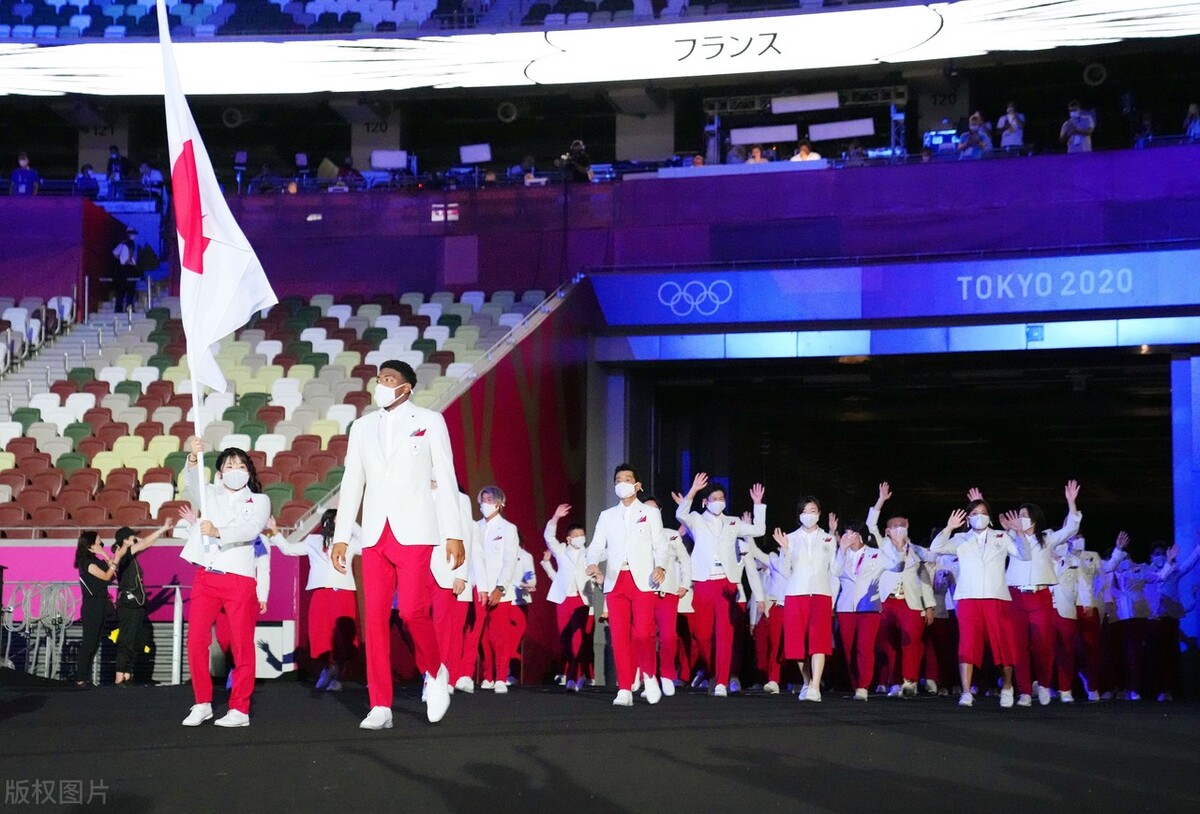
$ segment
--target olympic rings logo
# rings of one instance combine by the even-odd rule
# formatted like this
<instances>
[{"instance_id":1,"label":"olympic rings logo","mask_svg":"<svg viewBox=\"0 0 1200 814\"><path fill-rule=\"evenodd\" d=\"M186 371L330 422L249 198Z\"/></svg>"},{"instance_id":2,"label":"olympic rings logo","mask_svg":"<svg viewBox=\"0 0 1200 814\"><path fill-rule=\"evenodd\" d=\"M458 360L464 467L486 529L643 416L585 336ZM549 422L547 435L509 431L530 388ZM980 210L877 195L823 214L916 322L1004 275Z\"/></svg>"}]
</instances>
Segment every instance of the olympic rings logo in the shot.
<instances>
[{"instance_id":1,"label":"olympic rings logo","mask_svg":"<svg viewBox=\"0 0 1200 814\"><path fill-rule=\"evenodd\" d=\"M733 292L731 284L725 280L717 279L707 285L698 280L693 280L681 285L672 281L663 282L658 289L658 297L661 304L669 308L676 317L683 317L694 313L704 316L712 316L721 306L732 300Z\"/></svg>"}]
</instances>

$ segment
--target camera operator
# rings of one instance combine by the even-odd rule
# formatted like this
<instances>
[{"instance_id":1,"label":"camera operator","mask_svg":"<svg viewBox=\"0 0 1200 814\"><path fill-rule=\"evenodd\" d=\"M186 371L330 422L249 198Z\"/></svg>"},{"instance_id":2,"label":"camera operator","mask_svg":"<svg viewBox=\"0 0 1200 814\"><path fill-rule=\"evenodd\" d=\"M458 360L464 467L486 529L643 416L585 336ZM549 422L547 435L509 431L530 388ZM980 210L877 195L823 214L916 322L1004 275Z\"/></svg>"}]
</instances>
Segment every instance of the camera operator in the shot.
<instances>
[{"instance_id":1,"label":"camera operator","mask_svg":"<svg viewBox=\"0 0 1200 814\"><path fill-rule=\"evenodd\" d=\"M570 145L568 152L562 155L556 164L563 170L566 182L575 182L588 183L594 179L594 174L591 168L591 162L582 140L576 139Z\"/></svg>"},{"instance_id":2,"label":"camera operator","mask_svg":"<svg viewBox=\"0 0 1200 814\"><path fill-rule=\"evenodd\" d=\"M118 530L112 548L119 561L118 572L117 612L118 624L115 682L117 686L128 687L132 679L133 664L144 649L148 631L146 625L147 621L146 596L142 568L137 556L171 529L174 520L168 519L164 524L144 538L138 538L133 529L125 526Z\"/></svg>"}]
</instances>

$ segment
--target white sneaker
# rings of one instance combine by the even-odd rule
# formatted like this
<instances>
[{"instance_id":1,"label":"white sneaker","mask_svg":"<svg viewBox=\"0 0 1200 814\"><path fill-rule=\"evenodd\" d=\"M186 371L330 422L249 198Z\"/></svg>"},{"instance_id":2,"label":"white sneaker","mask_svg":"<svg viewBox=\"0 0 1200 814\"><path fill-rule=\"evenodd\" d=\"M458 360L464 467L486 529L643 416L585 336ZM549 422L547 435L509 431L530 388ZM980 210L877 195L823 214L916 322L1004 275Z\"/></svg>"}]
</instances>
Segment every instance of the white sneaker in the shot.
<instances>
[{"instance_id":1,"label":"white sneaker","mask_svg":"<svg viewBox=\"0 0 1200 814\"><path fill-rule=\"evenodd\" d=\"M859 688L855 690L854 696L854 700L859 701L867 701L869 697L868 689L864 688Z\"/></svg>"},{"instance_id":2,"label":"white sneaker","mask_svg":"<svg viewBox=\"0 0 1200 814\"><path fill-rule=\"evenodd\" d=\"M1037 691L1039 704L1043 706L1049 705L1052 700L1052 695L1051 690L1047 687L1039 687Z\"/></svg>"},{"instance_id":3,"label":"white sneaker","mask_svg":"<svg viewBox=\"0 0 1200 814\"><path fill-rule=\"evenodd\" d=\"M937 683L933 680L927 679L925 681L925 688L928 693L932 695L937 695L939 690Z\"/></svg>"},{"instance_id":4,"label":"white sneaker","mask_svg":"<svg viewBox=\"0 0 1200 814\"><path fill-rule=\"evenodd\" d=\"M713 690L712 695L715 697L727 697L728 693L726 685L722 684L716 684Z\"/></svg>"},{"instance_id":5,"label":"white sneaker","mask_svg":"<svg viewBox=\"0 0 1200 814\"><path fill-rule=\"evenodd\" d=\"M1074 703L1073 693L1070 691L1059 691L1059 699L1061 703L1065 704L1069 704Z\"/></svg>"},{"instance_id":6,"label":"white sneaker","mask_svg":"<svg viewBox=\"0 0 1200 814\"><path fill-rule=\"evenodd\" d=\"M1000 706L1003 708L1012 708L1014 704L1014 690L1011 688L1000 690Z\"/></svg>"},{"instance_id":7,"label":"white sneaker","mask_svg":"<svg viewBox=\"0 0 1200 814\"><path fill-rule=\"evenodd\" d=\"M645 678L645 697L648 703L652 705L656 704L663 698L663 692L656 677L650 676Z\"/></svg>"},{"instance_id":8,"label":"white sneaker","mask_svg":"<svg viewBox=\"0 0 1200 814\"><path fill-rule=\"evenodd\" d=\"M768 681L763 687L763 691L769 694L780 694L780 688L778 683L774 681Z\"/></svg>"},{"instance_id":9,"label":"white sneaker","mask_svg":"<svg viewBox=\"0 0 1200 814\"><path fill-rule=\"evenodd\" d=\"M212 708L210 703L200 703L192 706L188 715L182 722L182 725L192 727L197 726L213 718Z\"/></svg>"},{"instance_id":10,"label":"white sneaker","mask_svg":"<svg viewBox=\"0 0 1200 814\"><path fill-rule=\"evenodd\" d=\"M969 692L962 692L959 698L958 705L961 707L969 707L973 706L974 700L974 696Z\"/></svg>"},{"instance_id":11,"label":"white sneaker","mask_svg":"<svg viewBox=\"0 0 1200 814\"><path fill-rule=\"evenodd\" d=\"M573 679L565 682L565 687L566 691L571 692L576 691L576 683Z\"/></svg>"},{"instance_id":12,"label":"white sneaker","mask_svg":"<svg viewBox=\"0 0 1200 814\"><path fill-rule=\"evenodd\" d=\"M819 689L810 686L803 700L820 703L823 698Z\"/></svg>"},{"instance_id":13,"label":"white sneaker","mask_svg":"<svg viewBox=\"0 0 1200 814\"><path fill-rule=\"evenodd\" d=\"M1030 694L1020 694L1016 701L1016 705L1022 707L1032 707L1032 698Z\"/></svg>"},{"instance_id":14,"label":"white sneaker","mask_svg":"<svg viewBox=\"0 0 1200 814\"><path fill-rule=\"evenodd\" d=\"M633 695L631 690L619 690L616 697L613 702L613 706L633 707Z\"/></svg>"},{"instance_id":15,"label":"white sneaker","mask_svg":"<svg viewBox=\"0 0 1200 814\"><path fill-rule=\"evenodd\" d=\"M729 693L736 693L740 692L742 688L740 683L740 679L736 677L732 677L730 681L728 688Z\"/></svg>"},{"instance_id":16,"label":"white sneaker","mask_svg":"<svg viewBox=\"0 0 1200 814\"><path fill-rule=\"evenodd\" d=\"M798 700L805 700L808 693L809 688L809 684L806 682L801 685L801 687L798 693Z\"/></svg>"},{"instance_id":17,"label":"white sneaker","mask_svg":"<svg viewBox=\"0 0 1200 814\"><path fill-rule=\"evenodd\" d=\"M905 698L912 698L917 696L918 692L917 682L905 680L901 687L901 696Z\"/></svg>"},{"instance_id":18,"label":"white sneaker","mask_svg":"<svg viewBox=\"0 0 1200 814\"><path fill-rule=\"evenodd\" d=\"M450 705L451 699L449 689L449 677L448 670L443 664L439 669L436 676L429 679L427 683L428 687L426 702L427 719L431 723L437 723L444 717Z\"/></svg>"},{"instance_id":19,"label":"white sneaker","mask_svg":"<svg viewBox=\"0 0 1200 814\"><path fill-rule=\"evenodd\" d=\"M485 690L489 690L494 689L495 682L489 680L485 680L480 683L480 689Z\"/></svg>"},{"instance_id":20,"label":"white sneaker","mask_svg":"<svg viewBox=\"0 0 1200 814\"><path fill-rule=\"evenodd\" d=\"M342 686L341 681L335 678L330 680L328 684L324 688L326 692L338 692L342 690Z\"/></svg>"},{"instance_id":21,"label":"white sneaker","mask_svg":"<svg viewBox=\"0 0 1200 814\"><path fill-rule=\"evenodd\" d=\"M1090 702L1098 702L1101 700L1100 693L1097 691L1087 691L1087 700Z\"/></svg>"},{"instance_id":22,"label":"white sneaker","mask_svg":"<svg viewBox=\"0 0 1200 814\"><path fill-rule=\"evenodd\" d=\"M247 714L237 710L231 709L222 717L214 722L215 726L227 728L232 728L245 727L249 726L250 720Z\"/></svg>"},{"instance_id":23,"label":"white sneaker","mask_svg":"<svg viewBox=\"0 0 1200 814\"><path fill-rule=\"evenodd\" d=\"M643 676L641 670L639 669L635 672L635 677L632 684L631 689L632 692L637 693L641 689Z\"/></svg>"},{"instance_id":24,"label":"white sneaker","mask_svg":"<svg viewBox=\"0 0 1200 814\"><path fill-rule=\"evenodd\" d=\"M567 682L566 676L562 674L558 674L554 679L555 683L559 686L565 686Z\"/></svg>"},{"instance_id":25,"label":"white sneaker","mask_svg":"<svg viewBox=\"0 0 1200 814\"><path fill-rule=\"evenodd\" d=\"M321 672L316 682L315 687L318 690L323 690L334 676L333 668L327 665Z\"/></svg>"},{"instance_id":26,"label":"white sneaker","mask_svg":"<svg viewBox=\"0 0 1200 814\"><path fill-rule=\"evenodd\" d=\"M359 725L359 729L372 730L391 729L393 724L391 708L382 706L371 707L370 712Z\"/></svg>"},{"instance_id":27,"label":"white sneaker","mask_svg":"<svg viewBox=\"0 0 1200 814\"><path fill-rule=\"evenodd\" d=\"M467 676L462 676L455 684L455 690L469 694L473 693L475 688L474 682L472 678Z\"/></svg>"},{"instance_id":28,"label":"white sneaker","mask_svg":"<svg viewBox=\"0 0 1200 814\"><path fill-rule=\"evenodd\" d=\"M662 695L666 697L673 697L676 692L675 681L664 679L660 681Z\"/></svg>"},{"instance_id":29,"label":"white sneaker","mask_svg":"<svg viewBox=\"0 0 1200 814\"><path fill-rule=\"evenodd\" d=\"M892 698L896 698L901 696L902 689L900 685L892 685L887 693L887 697Z\"/></svg>"},{"instance_id":30,"label":"white sneaker","mask_svg":"<svg viewBox=\"0 0 1200 814\"><path fill-rule=\"evenodd\" d=\"M508 689L508 685L504 682L496 682L493 688L494 693L499 694L507 694L509 690Z\"/></svg>"}]
</instances>

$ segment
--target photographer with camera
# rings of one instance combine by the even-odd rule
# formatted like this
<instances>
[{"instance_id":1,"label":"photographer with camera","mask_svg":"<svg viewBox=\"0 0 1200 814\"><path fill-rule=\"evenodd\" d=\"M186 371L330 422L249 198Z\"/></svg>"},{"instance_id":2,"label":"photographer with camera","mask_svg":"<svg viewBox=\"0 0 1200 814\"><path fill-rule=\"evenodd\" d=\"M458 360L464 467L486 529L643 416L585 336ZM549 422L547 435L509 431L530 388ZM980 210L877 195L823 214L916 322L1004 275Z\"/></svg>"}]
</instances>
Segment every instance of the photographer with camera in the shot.
<instances>
[{"instance_id":1,"label":"photographer with camera","mask_svg":"<svg viewBox=\"0 0 1200 814\"><path fill-rule=\"evenodd\" d=\"M575 139L570 145L568 152L562 155L556 163L563 171L566 182L590 183L594 178L594 174L591 168L591 162L582 139Z\"/></svg>"},{"instance_id":2,"label":"photographer with camera","mask_svg":"<svg viewBox=\"0 0 1200 814\"><path fill-rule=\"evenodd\" d=\"M130 686L133 666L145 646L147 616L146 597L142 568L137 555L154 544L160 537L171 529L174 520L168 519L163 525L144 538L138 538L134 530L125 526L118 530L112 549L119 564L117 571L117 614L118 624L115 684L122 687Z\"/></svg>"}]
</instances>

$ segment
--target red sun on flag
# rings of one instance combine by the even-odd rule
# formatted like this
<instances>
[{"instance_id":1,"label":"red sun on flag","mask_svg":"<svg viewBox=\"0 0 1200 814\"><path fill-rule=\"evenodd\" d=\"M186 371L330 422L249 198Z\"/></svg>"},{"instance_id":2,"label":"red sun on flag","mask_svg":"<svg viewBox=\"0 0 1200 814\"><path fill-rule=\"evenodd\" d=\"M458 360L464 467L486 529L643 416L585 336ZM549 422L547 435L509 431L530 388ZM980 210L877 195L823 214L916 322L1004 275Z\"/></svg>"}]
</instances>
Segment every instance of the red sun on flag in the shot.
<instances>
[{"instance_id":1,"label":"red sun on flag","mask_svg":"<svg viewBox=\"0 0 1200 814\"><path fill-rule=\"evenodd\" d=\"M174 204L177 230L184 242L184 255L181 260L182 267L197 274L203 274L203 255L209 242L203 233L203 215L198 178L192 139L184 142L179 156L172 167L171 176L175 193Z\"/></svg>"}]
</instances>

